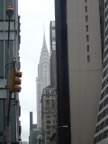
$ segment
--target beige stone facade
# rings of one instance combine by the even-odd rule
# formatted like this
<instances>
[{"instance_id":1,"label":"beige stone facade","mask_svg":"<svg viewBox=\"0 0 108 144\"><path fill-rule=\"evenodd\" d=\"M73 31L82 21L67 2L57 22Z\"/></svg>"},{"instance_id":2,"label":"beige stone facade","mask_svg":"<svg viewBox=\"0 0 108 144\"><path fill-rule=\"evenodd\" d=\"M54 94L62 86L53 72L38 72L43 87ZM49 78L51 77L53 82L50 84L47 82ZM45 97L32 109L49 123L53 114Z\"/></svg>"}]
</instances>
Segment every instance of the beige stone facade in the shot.
<instances>
[{"instance_id":1,"label":"beige stone facade","mask_svg":"<svg viewBox=\"0 0 108 144\"><path fill-rule=\"evenodd\" d=\"M67 3L67 25L68 31L67 29L68 37L68 49L69 71L69 75L70 97L70 104L71 126L71 134L72 144L93 144L95 128L96 121L97 117L99 100L100 96L101 87L102 71L102 63L101 58L102 60L101 51L101 44L100 29L99 8L99 4L98 0L68 0Z\"/></svg>"}]
</instances>

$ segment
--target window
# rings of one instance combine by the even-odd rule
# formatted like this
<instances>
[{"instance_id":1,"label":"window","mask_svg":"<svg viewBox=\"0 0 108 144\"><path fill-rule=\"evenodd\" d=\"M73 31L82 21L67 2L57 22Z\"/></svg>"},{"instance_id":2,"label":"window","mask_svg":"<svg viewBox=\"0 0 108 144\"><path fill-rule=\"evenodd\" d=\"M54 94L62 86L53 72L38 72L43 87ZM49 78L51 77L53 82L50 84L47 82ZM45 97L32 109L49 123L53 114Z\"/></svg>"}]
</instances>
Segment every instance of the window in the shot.
<instances>
[{"instance_id":1,"label":"window","mask_svg":"<svg viewBox=\"0 0 108 144\"><path fill-rule=\"evenodd\" d=\"M50 116L45 116L48 118L50 118Z\"/></svg>"},{"instance_id":2,"label":"window","mask_svg":"<svg viewBox=\"0 0 108 144\"><path fill-rule=\"evenodd\" d=\"M55 107L55 100L52 100L52 107Z\"/></svg>"},{"instance_id":3,"label":"window","mask_svg":"<svg viewBox=\"0 0 108 144\"><path fill-rule=\"evenodd\" d=\"M102 102L99 107L99 111L103 108L104 104L103 106L103 102Z\"/></svg>"},{"instance_id":4,"label":"window","mask_svg":"<svg viewBox=\"0 0 108 144\"><path fill-rule=\"evenodd\" d=\"M87 62L90 62L90 55L87 55Z\"/></svg>"},{"instance_id":5,"label":"window","mask_svg":"<svg viewBox=\"0 0 108 144\"><path fill-rule=\"evenodd\" d=\"M107 113L106 108L102 113L102 118L106 116L106 111Z\"/></svg>"},{"instance_id":6,"label":"window","mask_svg":"<svg viewBox=\"0 0 108 144\"><path fill-rule=\"evenodd\" d=\"M3 41L0 41L0 55L1 53L0 58L0 77L3 77L4 75L4 64L5 66L4 61L4 48Z\"/></svg>"},{"instance_id":7,"label":"window","mask_svg":"<svg viewBox=\"0 0 108 144\"><path fill-rule=\"evenodd\" d=\"M99 134L97 142L101 141L102 137L102 134Z\"/></svg>"},{"instance_id":8,"label":"window","mask_svg":"<svg viewBox=\"0 0 108 144\"><path fill-rule=\"evenodd\" d=\"M52 30L52 37L55 37L55 30Z\"/></svg>"},{"instance_id":9,"label":"window","mask_svg":"<svg viewBox=\"0 0 108 144\"><path fill-rule=\"evenodd\" d=\"M86 35L86 41L89 42L89 35Z\"/></svg>"},{"instance_id":10,"label":"window","mask_svg":"<svg viewBox=\"0 0 108 144\"><path fill-rule=\"evenodd\" d=\"M50 131L47 131L48 136L50 133Z\"/></svg>"},{"instance_id":11,"label":"window","mask_svg":"<svg viewBox=\"0 0 108 144\"><path fill-rule=\"evenodd\" d=\"M52 47L54 51L56 48L56 42L54 41L52 41Z\"/></svg>"},{"instance_id":12,"label":"window","mask_svg":"<svg viewBox=\"0 0 108 144\"><path fill-rule=\"evenodd\" d=\"M56 121L52 120L52 124L55 124L55 122Z\"/></svg>"},{"instance_id":13,"label":"window","mask_svg":"<svg viewBox=\"0 0 108 144\"><path fill-rule=\"evenodd\" d=\"M97 122L101 120L102 116L102 113L98 115L98 117Z\"/></svg>"},{"instance_id":14,"label":"window","mask_svg":"<svg viewBox=\"0 0 108 144\"><path fill-rule=\"evenodd\" d=\"M103 137L104 138L106 138L108 135L108 130L106 130L105 132L104 130Z\"/></svg>"},{"instance_id":15,"label":"window","mask_svg":"<svg viewBox=\"0 0 108 144\"><path fill-rule=\"evenodd\" d=\"M108 124L108 119L106 119L105 122L105 126L107 126Z\"/></svg>"},{"instance_id":16,"label":"window","mask_svg":"<svg viewBox=\"0 0 108 144\"><path fill-rule=\"evenodd\" d=\"M86 32L88 32L88 25L86 25Z\"/></svg>"},{"instance_id":17,"label":"window","mask_svg":"<svg viewBox=\"0 0 108 144\"><path fill-rule=\"evenodd\" d=\"M88 6L85 6L85 10L86 14L88 10L87 7Z\"/></svg>"},{"instance_id":18,"label":"window","mask_svg":"<svg viewBox=\"0 0 108 144\"><path fill-rule=\"evenodd\" d=\"M89 52L89 45L87 45L87 52Z\"/></svg>"},{"instance_id":19,"label":"window","mask_svg":"<svg viewBox=\"0 0 108 144\"><path fill-rule=\"evenodd\" d=\"M97 142L97 137L95 137L94 142L94 144Z\"/></svg>"},{"instance_id":20,"label":"window","mask_svg":"<svg viewBox=\"0 0 108 144\"><path fill-rule=\"evenodd\" d=\"M88 22L88 15L86 15L85 18L85 22Z\"/></svg>"},{"instance_id":21,"label":"window","mask_svg":"<svg viewBox=\"0 0 108 144\"><path fill-rule=\"evenodd\" d=\"M52 23L52 27L55 27L55 22L53 21Z\"/></svg>"},{"instance_id":22,"label":"window","mask_svg":"<svg viewBox=\"0 0 108 144\"><path fill-rule=\"evenodd\" d=\"M50 106L50 101L48 100L46 100L46 106Z\"/></svg>"},{"instance_id":23,"label":"window","mask_svg":"<svg viewBox=\"0 0 108 144\"><path fill-rule=\"evenodd\" d=\"M3 14L4 16L3 10L4 12L4 8L3 4L4 6L4 1L0 1L0 20L3 20Z\"/></svg>"},{"instance_id":24,"label":"window","mask_svg":"<svg viewBox=\"0 0 108 144\"><path fill-rule=\"evenodd\" d=\"M50 124L50 121L49 120L45 123Z\"/></svg>"},{"instance_id":25,"label":"window","mask_svg":"<svg viewBox=\"0 0 108 144\"><path fill-rule=\"evenodd\" d=\"M95 132L96 134L99 130L100 126L99 124L96 128Z\"/></svg>"},{"instance_id":26,"label":"window","mask_svg":"<svg viewBox=\"0 0 108 144\"><path fill-rule=\"evenodd\" d=\"M47 129L50 129L50 126L47 126Z\"/></svg>"},{"instance_id":27,"label":"window","mask_svg":"<svg viewBox=\"0 0 108 144\"><path fill-rule=\"evenodd\" d=\"M104 127L104 120L100 125L100 129L101 131Z\"/></svg>"}]
</instances>

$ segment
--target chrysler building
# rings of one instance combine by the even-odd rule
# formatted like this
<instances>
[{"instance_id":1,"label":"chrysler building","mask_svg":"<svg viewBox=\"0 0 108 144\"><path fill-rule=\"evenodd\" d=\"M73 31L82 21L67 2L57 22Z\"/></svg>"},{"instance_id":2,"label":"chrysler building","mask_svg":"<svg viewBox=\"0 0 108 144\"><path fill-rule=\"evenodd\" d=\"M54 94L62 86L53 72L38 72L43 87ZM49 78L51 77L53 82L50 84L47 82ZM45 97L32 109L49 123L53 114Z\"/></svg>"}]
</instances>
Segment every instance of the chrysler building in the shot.
<instances>
[{"instance_id":1,"label":"chrysler building","mask_svg":"<svg viewBox=\"0 0 108 144\"><path fill-rule=\"evenodd\" d=\"M37 128L41 128L41 97L43 89L44 88L50 84L50 58L46 43L45 35L44 34L43 41L42 49L41 51L40 58L38 66L38 77L36 78L37 90Z\"/></svg>"}]
</instances>

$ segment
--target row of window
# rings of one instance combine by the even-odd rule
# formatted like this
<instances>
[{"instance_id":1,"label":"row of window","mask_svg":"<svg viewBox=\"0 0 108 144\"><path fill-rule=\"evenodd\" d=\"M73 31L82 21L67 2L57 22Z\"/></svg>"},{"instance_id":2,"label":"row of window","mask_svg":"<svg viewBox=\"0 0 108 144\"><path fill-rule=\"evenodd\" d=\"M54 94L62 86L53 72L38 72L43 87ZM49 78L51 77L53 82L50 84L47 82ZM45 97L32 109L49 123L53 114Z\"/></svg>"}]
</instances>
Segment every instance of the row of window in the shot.
<instances>
[{"instance_id":1,"label":"row of window","mask_svg":"<svg viewBox=\"0 0 108 144\"><path fill-rule=\"evenodd\" d=\"M103 70L105 68L108 63L108 57L103 63ZM107 51L108 54L108 50L105 51L106 52ZM105 57L104 56L104 58L105 58Z\"/></svg>"},{"instance_id":2,"label":"row of window","mask_svg":"<svg viewBox=\"0 0 108 144\"><path fill-rule=\"evenodd\" d=\"M105 69L104 73L103 71L103 78L105 78L108 72L108 69Z\"/></svg>"},{"instance_id":3,"label":"row of window","mask_svg":"<svg viewBox=\"0 0 108 144\"><path fill-rule=\"evenodd\" d=\"M107 56L108 52L108 47L104 52L104 58ZM105 49L108 44L108 40L106 40L105 43Z\"/></svg>"},{"instance_id":4,"label":"row of window","mask_svg":"<svg viewBox=\"0 0 108 144\"><path fill-rule=\"evenodd\" d=\"M105 42L105 47L104 45L105 49L108 44L108 39L106 39ZM105 53L104 55L104 59L106 57L107 53Z\"/></svg>"},{"instance_id":5,"label":"row of window","mask_svg":"<svg viewBox=\"0 0 108 144\"><path fill-rule=\"evenodd\" d=\"M106 97L106 99L101 103L99 107L99 111L108 104L108 97ZM107 89L107 94L108 92L108 87Z\"/></svg>"},{"instance_id":6,"label":"row of window","mask_svg":"<svg viewBox=\"0 0 108 144\"><path fill-rule=\"evenodd\" d=\"M105 19L107 17L108 13L108 8L105 12Z\"/></svg>"},{"instance_id":7,"label":"row of window","mask_svg":"<svg viewBox=\"0 0 108 144\"><path fill-rule=\"evenodd\" d=\"M54 100L46 100L45 105L45 106L50 107L55 107L56 105L56 101Z\"/></svg>"},{"instance_id":8,"label":"row of window","mask_svg":"<svg viewBox=\"0 0 108 144\"><path fill-rule=\"evenodd\" d=\"M55 120L49 121L51 120L47 120L46 123L48 124L52 124L50 123L55 124Z\"/></svg>"},{"instance_id":9,"label":"row of window","mask_svg":"<svg viewBox=\"0 0 108 144\"><path fill-rule=\"evenodd\" d=\"M55 90L50 90L52 91L46 91L46 94L56 94Z\"/></svg>"},{"instance_id":10,"label":"row of window","mask_svg":"<svg viewBox=\"0 0 108 144\"><path fill-rule=\"evenodd\" d=\"M101 113L98 115L97 122L104 118L108 113L108 108L106 109Z\"/></svg>"},{"instance_id":11,"label":"row of window","mask_svg":"<svg viewBox=\"0 0 108 144\"><path fill-rule=\"evenodd\" d=\"M108 83L108 77L106 77L104 81L102 83L102 90Z\"/></svg>"},{"instance_id":12,"label":"row of window","mask_svg":"<svg viewBox=\"0 0 108 144\"><path fill-rule=\"evenodd\" d=\"M105 37L108 36L108 27L105 32Z\"/></svg>"},{"instance_id":13,"label":"row of window","mask_svg":"<svg viewBox=\"0 0 108 144\"><path fill-rule=\"evenodd\" d=\"M108 0L106 0L105 5L105 10L108 5Z\"/></svg>"},{"instance_id":14,"label":"row of window","mask_svg":"<svg viewBox=\"0 0 108 144\"><path fill-rule=\"evenodd\" d=\"M47 125L46 128L48 129L52 129L50 128L54 129L55 127L55 125L49 126L51 125Z\"/></svg>"},{"instance_id":15,"label":"row of window","mask_svg":"<svg viewBox=\"0 0 108 144\"><path fill-rule=\"evenodd\" d=\"M101 94L101 99L103 99L105 97L105 95L107 95L108 94L108 87L106 87L106 89L102 92L102 94ZM106 81L107 82L107 81ZM106 84L107 84L107 83ZM100 109L101 110L101 109Z\"/></svg>"},{"instance_id":16,"label":"row of window","mask_svg":"<svg viewBox=\"0 0 108 144\"><path fill-rule=\"evenodd\" d=\"M55 119L56 115L46 115L46 118L51 118Z\"/></svg>"},{"instance_id":17,"label":"row of window","mask_svg":"<svg viewBox=\"0 0 108 144\"><path fill-rule=\"evenodd\" d=\"M45 96L46 100L47 98L50 99L55 99L55 95L47 95Z\"/></svg>"},{"instance_id":18,"label":"row of window","mask_svg":"<svg viewBox=\"0 0 108 144\"><path fill-rule=\"evenodd\" d=\"M95 136L94 143L95 144L103 139L105 139L108 135L108 130L105 131L97 136L96 138Z\"/></svg>"},{"instance_id":19,"label":"row of window","mask_svg":"<svg viewBox=\"0 0 108 144\"><path fill-rule=\"evenodd\" d=\"M49 109L45 110L44 108L43 113L55 113L55 109L51 110L53 109Z\"/></svg>"},{"instance_id":20,"label":"row of window","mask_svg":"<svg viewBox=\"0 0 108 144\"><path fill-rule=\"evenodd\" d=\"M96 129L95 133L99 132L100 131L105 127L108 126L108 117L107 119L97 126Z\"/></svg>"}]
</instances>

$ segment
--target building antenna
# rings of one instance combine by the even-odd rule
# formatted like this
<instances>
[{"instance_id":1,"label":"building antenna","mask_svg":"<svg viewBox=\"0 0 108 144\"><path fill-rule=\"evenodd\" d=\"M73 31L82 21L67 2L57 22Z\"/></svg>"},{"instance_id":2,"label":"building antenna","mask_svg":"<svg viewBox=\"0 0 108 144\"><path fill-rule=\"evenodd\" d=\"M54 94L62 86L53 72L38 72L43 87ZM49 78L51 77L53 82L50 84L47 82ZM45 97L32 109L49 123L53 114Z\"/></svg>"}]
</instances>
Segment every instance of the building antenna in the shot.
<instances>
[{"instance_id":1,"label":"building antenna","mask_svg":"<svg viewBox=\"0 0 108 144\"><path fill-rule=\"evenodd\" d=\"M45 26L43 21L43 32L45 38Z\"/></svg>"}]
</instances>

